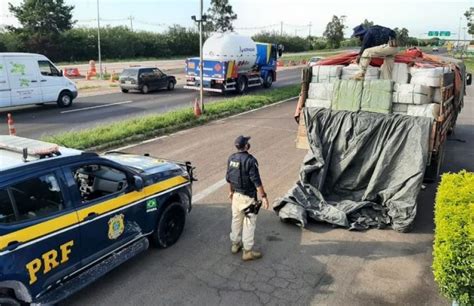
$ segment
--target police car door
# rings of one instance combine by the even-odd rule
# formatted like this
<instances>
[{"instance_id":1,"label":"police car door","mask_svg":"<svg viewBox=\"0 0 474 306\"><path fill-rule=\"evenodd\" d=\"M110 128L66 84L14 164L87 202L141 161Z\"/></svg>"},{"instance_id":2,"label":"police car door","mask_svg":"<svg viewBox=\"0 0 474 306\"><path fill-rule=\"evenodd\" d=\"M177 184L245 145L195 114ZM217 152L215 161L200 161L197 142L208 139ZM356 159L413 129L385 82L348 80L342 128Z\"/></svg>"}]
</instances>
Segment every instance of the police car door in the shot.
<instances>
[{"instance_id":1,"label":"police car door","mask_svg":"<svg viewBox=\"0 0 474 306\"><path fill-rule=\"evenodd\" d=\"M49 169L33 175L17 177L6 185L0 187L0 272L1 280L23 283L29 290L31 295L35 297L57 281L73 272L80 267L81 257L77 215L72 205L65 185L65 181L61 172Z\"/></svg>"},{"instance_id":2,"label":"police car door","mask_svg":"<svg viewBox=\"0 0 474 306\"><path fill-rule=\"evenodd\" d=\"M143 191L135 191L132 176L128 171L113 163L100 160L92 162L77 164L70 167L66 174L68 180L72 180L74 185L73 192L76 199L76 205L81 226L81 235L83 243L81 247L84 253L83 264L89 264L142 236L142 230L138 219L139 212L143 214L143 209L139 211L136 201L145 196Z\"/></svg>"}]
</instances>

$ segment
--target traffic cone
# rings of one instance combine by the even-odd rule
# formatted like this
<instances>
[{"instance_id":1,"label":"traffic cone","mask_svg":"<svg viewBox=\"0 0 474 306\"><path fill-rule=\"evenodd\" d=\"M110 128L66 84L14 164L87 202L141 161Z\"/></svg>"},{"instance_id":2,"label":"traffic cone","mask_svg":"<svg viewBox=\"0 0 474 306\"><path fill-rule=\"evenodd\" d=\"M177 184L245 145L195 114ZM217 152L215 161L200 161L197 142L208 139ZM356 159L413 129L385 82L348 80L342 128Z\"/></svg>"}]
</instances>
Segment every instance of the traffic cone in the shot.
<instances>
[{"instance_id":1,"label":"traffic cone","mask_svg":"<svg viewBox=\"0 0 474 306\"><path fill-rule=\"evenodd\" d=\"M110 82L114 83L115 82L114 78L115 74L115 70L112 70L112 72L110 76Z\"/></svg>"},{"instance_id":2,"label":"traffic cone","mask_svg":"<svg viewBox=\"0 0 474 306\"><path fill-rule=\"evenodd\" d=\"M200 117L202 114L202 112L199 104L199 100L196 98L194 101L194 113L196 117Z\"/></svg>"},{"instance_id":3,"label":"traffic cone","mask_svg":"<svg viewBox=\"0 0 474 306\"><path fill-rule=\"evenodd\" d=\"M11 113L8 113L7 116L8 120L7 121L8 125L9 133L11 136L16 136L16 130L14 126L14 121L12 116Z\"/></svg>"}]
</instances>

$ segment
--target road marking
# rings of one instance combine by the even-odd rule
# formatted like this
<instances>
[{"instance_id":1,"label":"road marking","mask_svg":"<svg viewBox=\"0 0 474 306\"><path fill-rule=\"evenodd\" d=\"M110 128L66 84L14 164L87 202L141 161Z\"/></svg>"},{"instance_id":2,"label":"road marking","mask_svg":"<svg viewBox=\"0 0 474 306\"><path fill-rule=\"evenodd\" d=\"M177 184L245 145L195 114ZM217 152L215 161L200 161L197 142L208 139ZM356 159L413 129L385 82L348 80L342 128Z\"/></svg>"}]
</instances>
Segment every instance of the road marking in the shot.
<instances>
[{"instance_id":1,"label":"road marking","mask_svg":"<svg viewBox=\"0 0 474 306\"><path fill-rule=\"evenodd\" d=\"M83 111L100 108L113 106L116 105L120 105L134 102L130 100L131 101L126 101L118 102L107 104L100 105L88 107L76 109L64 111L61 111L61 114L70 113L76 112Z\"/></svg>"},{"instance_id":2,"label":"road marking","mask_svg":"<svg viewBox=\"0 0 474 306\"><path fill-rule=\"evenodd\" d=\"M193 196L193 201L192 199L193 204L197 203L198 202L206 197L216 191L222 187L227 183L225 179L223 179L219 181Z\"/></svg>"}]
</instances>

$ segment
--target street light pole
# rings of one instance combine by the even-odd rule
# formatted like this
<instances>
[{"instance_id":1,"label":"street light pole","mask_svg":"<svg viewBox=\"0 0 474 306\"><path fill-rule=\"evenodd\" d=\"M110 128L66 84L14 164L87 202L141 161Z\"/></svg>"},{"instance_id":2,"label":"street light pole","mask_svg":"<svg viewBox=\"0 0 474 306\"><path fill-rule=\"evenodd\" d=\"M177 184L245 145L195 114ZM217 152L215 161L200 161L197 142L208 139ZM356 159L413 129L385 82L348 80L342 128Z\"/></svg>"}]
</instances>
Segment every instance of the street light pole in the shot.
<instances>
[{"instance_id":1,"label":"street light pole","mask_svg":"<svg viewBox=\"0 0 474 306\"><path fill-rule=\"evenodd\" d=\"M101 80L102 78L102 68L101 51L100 32L100 21L99 4L99 0L97 0L97 23L98 27L97 32L98 30L98 51L99 69L99 76Z\"/></svg>"},{"instance_id":2,"label":"street light pole","mask_svg":"<svg viewBox=\"0 0 474 306\"><path fill-rule=\"evenodd\" d=\"M199 38L200 58L200 62L199 66L200 72L200 102L199 100L200 106L202 111L204 111L203 98L203 32L203 0L200 0L200 10L199 31Z\"/></svg>"}]
</instances>

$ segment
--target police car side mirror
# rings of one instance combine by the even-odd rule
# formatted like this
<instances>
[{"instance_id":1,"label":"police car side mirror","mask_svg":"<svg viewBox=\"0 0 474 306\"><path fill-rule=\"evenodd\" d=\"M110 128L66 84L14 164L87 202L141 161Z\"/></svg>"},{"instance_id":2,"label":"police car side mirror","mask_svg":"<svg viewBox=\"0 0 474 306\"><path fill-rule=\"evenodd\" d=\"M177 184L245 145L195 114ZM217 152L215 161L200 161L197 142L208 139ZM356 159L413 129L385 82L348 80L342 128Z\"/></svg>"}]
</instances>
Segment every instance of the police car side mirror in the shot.
<instances>
[{"instance_id":1,"label":"police car side mirror","mask_svg":"<svg viewBox=\"0 0 474 306\"><path fill-rule=\"evenodd\" d=\"M135 175L136 176L133 176L134 187L136 191L141 191L144 187L144 183L143 179L139 176Z\"/></svg>"}]
</instances>

